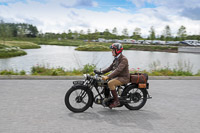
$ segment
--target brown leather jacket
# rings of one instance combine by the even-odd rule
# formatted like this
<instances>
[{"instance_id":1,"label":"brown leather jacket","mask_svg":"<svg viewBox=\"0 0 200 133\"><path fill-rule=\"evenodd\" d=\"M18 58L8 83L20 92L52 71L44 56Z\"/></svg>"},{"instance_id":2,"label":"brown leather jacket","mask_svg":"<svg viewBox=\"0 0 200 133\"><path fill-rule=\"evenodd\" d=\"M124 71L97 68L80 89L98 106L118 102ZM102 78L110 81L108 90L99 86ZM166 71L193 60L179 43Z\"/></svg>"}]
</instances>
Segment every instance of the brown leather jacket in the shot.
<instances>
[{"instance_id":1,"label":"brown leather jacket","mask_svg":"<svg viewBox=\"0 0 200 133\"><path fill-rule=\"evenodd\" d=\"M119 59L115 59L111 65L107 68L102 71L103 73L107 73L108 72L113 71L112 73L108 75L109 79L115 78L116 79L120 81L121 83L126 84L129 82L130 82L130 80L129 67L127 58L123 55L122 54L117 58Z\"/></svg>"}]
</instances>

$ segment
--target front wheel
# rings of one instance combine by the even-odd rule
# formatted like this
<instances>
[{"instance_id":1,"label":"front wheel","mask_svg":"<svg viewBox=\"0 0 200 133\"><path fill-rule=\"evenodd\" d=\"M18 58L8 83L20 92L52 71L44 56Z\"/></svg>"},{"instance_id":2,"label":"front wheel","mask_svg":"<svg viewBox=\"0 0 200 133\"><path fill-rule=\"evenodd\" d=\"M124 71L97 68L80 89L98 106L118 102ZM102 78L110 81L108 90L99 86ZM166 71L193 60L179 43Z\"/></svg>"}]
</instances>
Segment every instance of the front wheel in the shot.
<instances>
[{"instance_id":1,"label":"front wheel","mask_svg":"<svg viewBox=\"0 0 200 133\"><path fill-rule=\"evenodd\" d=\"M88 92L90 91L86 89L88 88L86 88L82 86L75 86L71 88L67 91L67 92L65 96L65 104L67 108L71 111L76 113L81 112L83 112L89 108L93 101L92 94Z\"/></svg>"},{"instance_id":2,"label":"front wheel","mask_svg":"<svg viewBox=\"0 0 200 133\"><path fill-rule=\"evenodd\" d=\"M126 102L125 107L131 110L138 110L142 108L145 104L147 100L147 94L145 90L146 89L134 88L134 86L131 86L125 90L124 95L126 98L127 104Z\"/></svg>"}]
</instances>

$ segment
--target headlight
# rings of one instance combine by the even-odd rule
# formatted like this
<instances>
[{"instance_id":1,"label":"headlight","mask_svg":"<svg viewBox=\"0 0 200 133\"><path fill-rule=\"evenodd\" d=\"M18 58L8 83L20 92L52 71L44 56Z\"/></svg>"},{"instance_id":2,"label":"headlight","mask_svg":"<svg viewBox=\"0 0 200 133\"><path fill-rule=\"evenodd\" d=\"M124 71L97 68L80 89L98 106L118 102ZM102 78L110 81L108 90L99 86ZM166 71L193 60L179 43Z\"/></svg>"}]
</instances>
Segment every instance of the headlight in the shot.
<instances>
[{"instance_id":1,"label":"headlight","mask_svg":"<svg viewBox=\"0 0 200 133\"><path fill-rule=\"evenodd\" d=\"M86 79L87 78L87 74L83 74L84 78Z\"/></svg>"},{"instance_id":2,"label":"headlight","mask_svg":"<svg viewBox=\"0 0 200 133\"><path fill-rule=\"evenodd\" d=\"M91 79L91 76L88 74L84 74L85 79L87 80Z\"/></svg>"}]
</instances>

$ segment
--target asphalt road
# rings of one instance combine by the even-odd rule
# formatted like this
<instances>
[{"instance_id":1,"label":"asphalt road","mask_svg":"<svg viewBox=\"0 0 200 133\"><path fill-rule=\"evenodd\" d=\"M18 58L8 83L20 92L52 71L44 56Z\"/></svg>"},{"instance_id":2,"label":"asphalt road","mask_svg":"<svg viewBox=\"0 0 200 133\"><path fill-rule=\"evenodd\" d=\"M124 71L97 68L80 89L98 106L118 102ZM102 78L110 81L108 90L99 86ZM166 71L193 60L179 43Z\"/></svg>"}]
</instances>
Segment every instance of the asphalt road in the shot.
<instances>
[{"instance_id":1,"label":"asphalt road","mask_svg":"<svg viewBox=\"0 0 200 133\"><path fill-rule=\"evenodd\" d=\"M147 101L146 105L140 111L129 111L124 107L111 110L95 104L93 108L89 108L85 113L72 113L65 107L64 98L66 92L72 84L72 80L0 80L0 133L200 133L200 80L149 80L150 86L149 91L153 98L153 99Z\"/></svg>"}]
</instances>

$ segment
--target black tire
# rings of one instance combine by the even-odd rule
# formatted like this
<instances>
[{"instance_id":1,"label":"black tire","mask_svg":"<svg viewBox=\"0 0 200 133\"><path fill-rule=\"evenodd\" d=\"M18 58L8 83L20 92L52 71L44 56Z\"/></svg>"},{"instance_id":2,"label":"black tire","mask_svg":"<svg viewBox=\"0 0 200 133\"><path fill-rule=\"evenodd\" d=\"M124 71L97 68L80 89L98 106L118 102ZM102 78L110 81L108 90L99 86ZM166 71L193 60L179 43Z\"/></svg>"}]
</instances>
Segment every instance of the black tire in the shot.
<instances>
[{"instance_id":1,"label":"black tire","mask_svg":"<svg viewBox=\"0 0 200 133\"><path fill-rule=\"evenodd\" d=\"M86 87L82 86L74 86L68 90L65 96L65 104L67 108L71 111L76 113L83 112L89 108L93 101L93 97L89 90ZM83 106L79 108L74 106L75 105L72 105L71 101L72 103L72 101L76 103L74 104L80 105L81 103L84 104ZM74 98L70 96L75 95L72 93L76 93L77 94ZM85 102L84 100L87 96L88 98Z\"/></svg>"},{"instance_id":2,"label":"black tire","mask_svg":"<svg viewBox=\"0 0 200 133\"><path fill-rule=\"evenodd\" d=\"M125 103L125 107L129 109L130 110L138 110L142 108L145 104L147 100L147 93L145 89L143 89L137 88L133 86L130 86L124 91L123 96L127 97L126 100L130 101L127 103ZM140 103L138 102L141 101Z\"/></svg>"}]
</instances>

